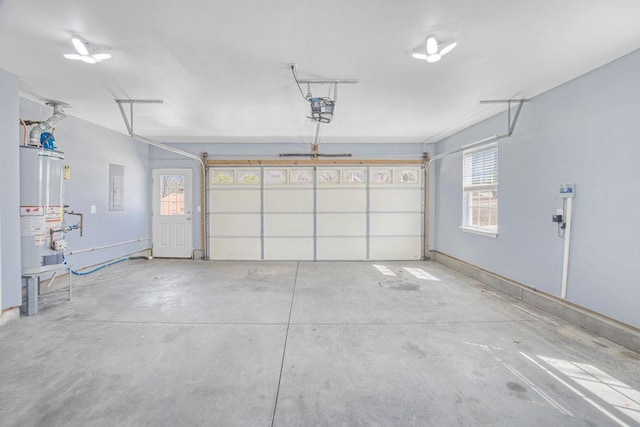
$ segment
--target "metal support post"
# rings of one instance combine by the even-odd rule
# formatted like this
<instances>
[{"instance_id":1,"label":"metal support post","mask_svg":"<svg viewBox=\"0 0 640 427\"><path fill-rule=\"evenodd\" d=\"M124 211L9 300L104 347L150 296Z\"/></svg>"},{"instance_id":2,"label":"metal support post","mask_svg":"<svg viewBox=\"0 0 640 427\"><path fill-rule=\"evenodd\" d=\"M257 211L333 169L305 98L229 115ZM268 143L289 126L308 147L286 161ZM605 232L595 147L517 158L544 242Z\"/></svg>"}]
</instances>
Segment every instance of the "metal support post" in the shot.
<instances>
[{"instance_id":1,"label":"metal support post","mask_svg":"<svg viewBox=\"0 0 640 427\"><path fill-rule=\"evenodd\" d=\"M38 314L38 292L39 284L40 280L38 275L30 275L28 276L23 276L23 280L25 280L26 294L26 300L23 305L23 313L28 316L30 316Z\"/></svg>"}]
</instances>

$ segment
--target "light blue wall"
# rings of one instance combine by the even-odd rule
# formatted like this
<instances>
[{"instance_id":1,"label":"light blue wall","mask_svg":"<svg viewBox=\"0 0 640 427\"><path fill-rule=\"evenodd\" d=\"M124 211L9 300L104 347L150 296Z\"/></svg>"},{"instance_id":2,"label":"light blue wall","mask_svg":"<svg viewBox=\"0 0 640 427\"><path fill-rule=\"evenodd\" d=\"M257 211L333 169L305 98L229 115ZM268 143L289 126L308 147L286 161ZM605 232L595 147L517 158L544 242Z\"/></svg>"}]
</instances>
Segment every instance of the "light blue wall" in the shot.
<instances>
[{"instance_id":1,"label":"light blue wall","mask_svg":"<svg viewBox=\"0 0 640 427\"><path fill-rule=\"evenodd\" d=\"M203 152L207 152L210 160L217 159L279 159L279 153L309 153L311 148L309 143L244 143L240 144L226 143L218 143L208 144L181 143L177 144L166 144L179 149L200 156ZM406 143L397 144L365 143L340 144L336 143L321 143L320 152L326 154L352 154L353 158L360 159L422 159L423 152L433 152L435 145L419 143L414 144ZM199 206L204 209L200 192L200 174L201 169L198 162L155 147L150 147L150 162L152 168L191 168L193 172L193 212ZM201 236L199 222L194 222L194 246L197 250L200 246Z\"/></svg>"},{"instance_id":2,"label":"light blue wall","mask_svg":"<svg viewBox=\"0 0 640 427\"><path fill-rule=\"evenodd\" d=\"M462 212L461 153L439 160L435 168L434 229L436 250L554 295L560 295L564 240L558 237L556 224L551 222L551 215L563 205L558 192L562 183L576 183L567 300L636 327L640 327L640 283L637 278L637 264L640 259L640 222L637 217L640 210L640 140L640 50L628 55L539 96L525 105L513 136L499 145L499 236L495 239L460 231ZM438 152L445 152L486 137L505 132L506 115L501 114L437 143Z\"/></svg>"},{"instance_id":3,"label":"light blue wall","mask_svg":"<svg viewBox=\"0 0 640 427\"><path fill-rule=\"evenodd\" d=\"M65 204L69 205L70 210L84 213L84 234L81 238L78 231L73 231L67 234L68 252L76 251L114 244L136 239L150 237L149 220L149 152L148 145L133 141L127 136L73 117L73 107L66 110L68 117L58 125L55 135L58 149L65 153L65 164L71 167L71 179L64 182ZM68 260L77 269L98 264L136 252L150 247L150 240L68 256ZM109 163L124 165L124 211L109 211ZM48 118L52 113L52 108L23 99L20 99L20 116L25 119L40 120ZM66 216L67 224L72 224L78 221L77 217ZM90 214L91 204L96 206L96 214Z\"/></svg>"},{"instance_id":4,"label":"light blue wall","mask_svg":"<svg viewBox=\"0 0 640 427\"><path fill-rule=\"evenodd\" d=\"M0 269L1 305L2 309L21 305L22 296L21 290L20 242L19 191L19 125L18 100L19 82L17 76L0 69L0 140L2 144L2 167L0 167L0 222Z\"/></svg>"}]
</instances>

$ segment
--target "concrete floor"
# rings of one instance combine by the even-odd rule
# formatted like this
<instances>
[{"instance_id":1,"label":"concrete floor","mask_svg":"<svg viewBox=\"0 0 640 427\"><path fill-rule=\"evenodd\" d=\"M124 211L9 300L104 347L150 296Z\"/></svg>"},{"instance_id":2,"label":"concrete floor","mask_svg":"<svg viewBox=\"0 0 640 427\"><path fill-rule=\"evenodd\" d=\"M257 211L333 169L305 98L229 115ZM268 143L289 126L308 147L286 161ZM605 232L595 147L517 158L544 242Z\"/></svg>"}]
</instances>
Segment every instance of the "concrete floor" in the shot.
<instances>
[{"instance_id":1,"label":"concrete floor","mask_svg":"<svg viewBox=\"0 0 640 427\"><path fill-rule=\"evenodd\" d=\"M476 281L434 262L381 262L397 276L385 276L370 263L250 262L206 262L171 260L135 261L124 262L89 276L74 277L74 299L70 303L62 290L41 296L39 315L17 320L0 329L0 422L1 426L58 425L205 426L468 425L640 425L640 355L495 292ZM415 277L403 267L420 268L432 276Z\"/></svg>"}]
</instances>

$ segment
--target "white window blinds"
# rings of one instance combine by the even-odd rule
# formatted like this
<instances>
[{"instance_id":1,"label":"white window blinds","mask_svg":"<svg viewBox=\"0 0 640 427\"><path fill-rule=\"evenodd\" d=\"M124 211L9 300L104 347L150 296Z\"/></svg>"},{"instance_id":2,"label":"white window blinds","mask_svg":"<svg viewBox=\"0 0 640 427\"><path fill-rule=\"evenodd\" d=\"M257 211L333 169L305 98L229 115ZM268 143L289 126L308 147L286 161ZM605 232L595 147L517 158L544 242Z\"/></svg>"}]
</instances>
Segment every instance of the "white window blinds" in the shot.
<instances>
[{"instance_id":1,"label":"white window blinds","mask_svg":"<svg viewBox=\"0 0 640 427\"><path fill-rule=\"evenodd\" d=\"M498 148L497 143L483 148L466 151L463 155L463 227L496 235L497 231L498 211Z\"/></svg>"},{"instance_id":2,"label":"white window blinds","mask_svg":"<svg viewBox=\"0 0 640 427\"><path fill-rule=\"evenodd\" d=\"M464 153L463 178L463 186L466 191L474 190L493 189L497 188L498 178L498 147L495 145L487 148Z\"/></svg>"}]
</instances>

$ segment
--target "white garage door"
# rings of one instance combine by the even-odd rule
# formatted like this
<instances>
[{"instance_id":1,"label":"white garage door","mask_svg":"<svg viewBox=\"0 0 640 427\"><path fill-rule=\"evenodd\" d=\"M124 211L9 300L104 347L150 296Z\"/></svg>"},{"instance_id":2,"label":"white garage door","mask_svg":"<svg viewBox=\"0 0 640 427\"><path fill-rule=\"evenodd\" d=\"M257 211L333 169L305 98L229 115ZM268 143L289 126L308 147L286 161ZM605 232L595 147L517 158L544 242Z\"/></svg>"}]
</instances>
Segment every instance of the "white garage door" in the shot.
<instances>
[{"instance_id":1,"label":"white garage door","mask_svg":"<svg viewBox=\"0 0 640 427\"><path fill-rule=\"evenodd\" d=\"M423 169L418 166L361 166L221 167L209 168L209 237L210 259L217 260L406 260L423 259L424 211Z\"/></svg>"}]
</instances>

